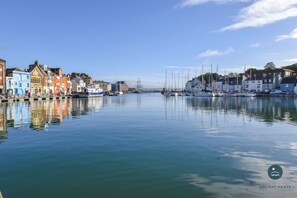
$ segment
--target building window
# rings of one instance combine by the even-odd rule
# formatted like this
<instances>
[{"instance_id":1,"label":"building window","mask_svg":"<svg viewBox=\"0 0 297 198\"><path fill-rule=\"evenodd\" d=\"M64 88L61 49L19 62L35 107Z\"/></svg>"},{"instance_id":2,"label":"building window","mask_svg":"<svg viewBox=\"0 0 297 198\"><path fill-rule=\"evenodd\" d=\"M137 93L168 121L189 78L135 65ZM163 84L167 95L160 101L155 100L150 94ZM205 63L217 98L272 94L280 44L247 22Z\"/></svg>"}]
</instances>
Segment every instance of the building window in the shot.
<instances>
[{"instance_id":1,"label":"building window","mask_svg":"<svg viewBox=\"0 0 297 198\"><path fill-rule=\"evenodd\" d=\"M27 83L27 88L29 88L29 83Z\"/></svg>"},{"instance_id":2,"label":"building window","mask_svg":"<svg viewBox=\"0 0 297 198\"><path fill-rule=\"evenodd\" d=\"M21 84L20 82L19 87L22 87L22 83Z\"/></svg>"},{"instance_id":3,"label":"building window","mask_svg":"<svg viewBox=\"0 0 297 198\"><path fill-rule=\"evenodd\" d=\"M16 87L17 86L17 82L15 82Z\"/></svg>"},{"instance_id":4,"label":"building window","mask_svg":"<svg viewBox=\"0 0 297 198\"><path fill-rule=\"evenodd\" d=\"M27 75L27 79L29 79L29 75Z\"/></svg>"}]
</instances>

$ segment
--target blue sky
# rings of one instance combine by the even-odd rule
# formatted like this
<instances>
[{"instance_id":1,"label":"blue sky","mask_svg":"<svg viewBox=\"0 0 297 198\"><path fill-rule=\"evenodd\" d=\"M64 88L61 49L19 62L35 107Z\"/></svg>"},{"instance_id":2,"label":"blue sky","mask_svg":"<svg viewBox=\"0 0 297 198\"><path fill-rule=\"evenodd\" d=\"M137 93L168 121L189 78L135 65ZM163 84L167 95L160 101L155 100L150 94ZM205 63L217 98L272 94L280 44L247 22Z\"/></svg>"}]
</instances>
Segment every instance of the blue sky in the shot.
<instances>
[{"instance_id":1,"label":"blue sky","mask_svg":"<svg viewBox=\"0 0 297 198\"><path fill-rule=\"evenodd\" d=\"M219 72L237 72L243 70L243 65L252 66L261 68L268 62L272 61L278 66L287 65L297 62L297 0L284 0L280 1L270 0L164 0L160 1L152 0L105 0L63 1L12 0L1 2L0 22L2 26L0 34L0 58L5 59L8 67L14 67L25 68L37 58L40 63L55 67L62 67L65 74L74 71L88 73L95 78L109 81L120 80L136 81L137 77L141 78L144 86L161 86L164 80L164 73L166 66L179 66L175 69L180 71L184 67L198 68L198 73L202 71L200 66L204 65L204 71L210 71L210 64L219 66Z\"/></svg>"}]
</instances>

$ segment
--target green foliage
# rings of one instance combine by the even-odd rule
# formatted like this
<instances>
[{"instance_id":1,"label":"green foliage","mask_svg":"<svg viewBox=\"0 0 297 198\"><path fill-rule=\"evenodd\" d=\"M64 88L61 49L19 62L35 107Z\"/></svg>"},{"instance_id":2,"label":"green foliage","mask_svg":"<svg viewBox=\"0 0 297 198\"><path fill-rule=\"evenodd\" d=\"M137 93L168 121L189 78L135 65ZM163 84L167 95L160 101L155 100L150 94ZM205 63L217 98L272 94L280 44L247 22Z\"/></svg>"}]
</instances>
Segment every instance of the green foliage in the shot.
<instances>
[{"instance_id":1,"label":"green foliage","mask_svg":"<svg viewBox=\"0 0 297 198\"><path fill-rule=\"evenodd\" d=\"M274 63L272 62L268 62L264 67L265 70L270 70L268 69L272 70L277 68L276 67Z\"/></svg>"}]
</instances>

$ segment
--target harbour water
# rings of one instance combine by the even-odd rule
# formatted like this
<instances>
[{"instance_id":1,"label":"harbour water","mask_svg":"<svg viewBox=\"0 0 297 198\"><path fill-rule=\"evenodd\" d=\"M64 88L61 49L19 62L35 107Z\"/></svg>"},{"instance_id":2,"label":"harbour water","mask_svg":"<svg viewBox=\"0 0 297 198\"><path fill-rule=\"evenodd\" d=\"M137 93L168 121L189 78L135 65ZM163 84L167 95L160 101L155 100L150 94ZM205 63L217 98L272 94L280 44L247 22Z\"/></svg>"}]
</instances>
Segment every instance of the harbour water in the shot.
<instances>
[{"instance_id":1,"label":"harbour water","mask_svg":"<svg viewBox=\"0 0 297 198\"><path fill-rule=\"evenodd\" d=\"M93 198L98 197L119 198L160 197L164 198L211 197L225 198L234 197L295 197L297 189L297 98L221 98L163 97L159 94L128 94L117 97L111 97L84 99L70 99L50 101L38 101L0 104L0 190L4 198L45 198L84 197ZM279 164L283 170L283 176L277 180L269 179L267 171L272 164Z\"/></svg>"}]
</instances>

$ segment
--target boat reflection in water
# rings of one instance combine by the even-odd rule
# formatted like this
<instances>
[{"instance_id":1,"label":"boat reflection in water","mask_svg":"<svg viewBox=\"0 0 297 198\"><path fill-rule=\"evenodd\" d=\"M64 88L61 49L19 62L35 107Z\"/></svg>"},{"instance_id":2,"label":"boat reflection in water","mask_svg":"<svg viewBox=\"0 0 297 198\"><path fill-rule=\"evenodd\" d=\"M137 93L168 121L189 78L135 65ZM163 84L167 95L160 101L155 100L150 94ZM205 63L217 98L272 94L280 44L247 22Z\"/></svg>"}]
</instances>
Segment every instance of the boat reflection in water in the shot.
<instances>
[{"instance_id":1,"label":"boat reflection in water","mask_svg":"<svg viewBox=\"0 0 297 198\"><path fill-rule=\"evenodd\" d=\"M172 116L185 119L188 118L194 118L202 120L204 117L206 121L209 115L209 121L214 118L217 118L223 115L226 117L228 115L240 116L243 120L243 121L247 121L253 118L268 124L272 124L276 121L282 121L289 122L292 124L297 124L297 99L291 98L265 98L267 97L259 98L229 97L227 98L220 97L206 98L187 97L185 98L164 98L165 104L165 117L167 114L167 119Z\"/></svg>"},{"instance_id":2,"label":"boat reflection in water","mask_svg":"<svg viewBox=\"0 0 297 198\"><path fill-rule=\"evenodd\" d=\"M297 118L297 99L291 98L242 98L238 97L220 98L191 98L193 97L175 100L169 97L165 102L166 121L171 122L177 122L181 120L185 123L193 124L193 118L197 129L197 144L201 145L202 149L200 159L197 163L197 169L181 175L180 178L189 184L197 187L213 197L294 197L297 191L297 170L296 166L297 144L296 134ZM273 164L277 164L281 166L285 173L281 179L275 181L269 178L267 172L268 168Z\"/></svg>"},{"instance_id":3,"label":"boat reflection in water","mask_svg":"<svg viewBox=\"0 0 297 198\"><path fill-rule=\"evenodd\" d=\"M190 97L163 97L158 94L126 94L116 97L110 97L83 99L67 99L58 101L36 101L32 102L0 104L0 153L1 157L0 182L3 196L20 197L24 194L29 194L33 197L83 197L90 195L94 197L128 197L162 197L166 198L179 197L229 197L295 197L297 192L297 140L296 136L297 116L297 100L293 98L270 98L212 97L208 98ZM279 164L283 170L282 178L273 181L268 175L268 168L274 164ZM47 191L49 185L53 190ZM36 134L32 130L41 132Z\"/></svg>"}]
</instances>

